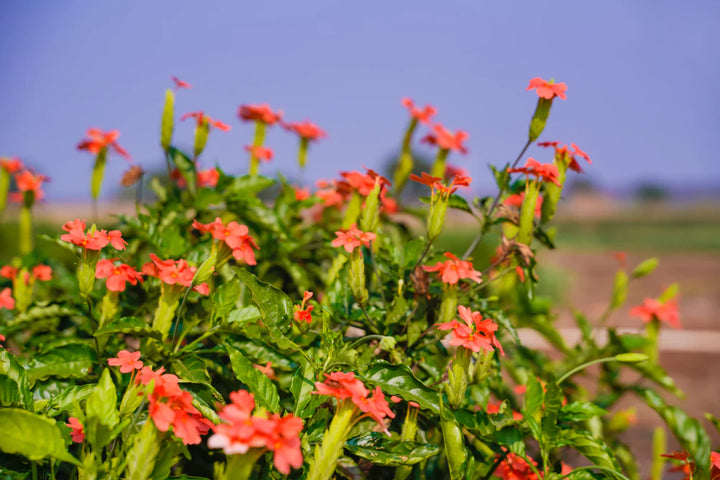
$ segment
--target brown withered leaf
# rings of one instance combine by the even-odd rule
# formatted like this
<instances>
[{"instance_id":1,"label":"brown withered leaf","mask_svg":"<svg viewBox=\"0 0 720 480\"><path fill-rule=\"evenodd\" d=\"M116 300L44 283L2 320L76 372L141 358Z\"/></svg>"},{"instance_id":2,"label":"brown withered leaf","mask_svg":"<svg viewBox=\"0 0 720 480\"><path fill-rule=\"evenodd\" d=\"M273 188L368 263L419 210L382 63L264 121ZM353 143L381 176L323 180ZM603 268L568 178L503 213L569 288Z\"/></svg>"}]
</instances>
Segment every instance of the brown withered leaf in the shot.
<instances>
[{"instance_id":1,"label":"brown withered leaf","mask_svg":"<svg viewBox=\"0 0 720 480\"><path fill-rule=\"evenodd\" d=\"M131 186L141 179L145 172L139 165L132 165L123 175L121 181L121 185L127 187Z\"/></svg>"}]
</instances>

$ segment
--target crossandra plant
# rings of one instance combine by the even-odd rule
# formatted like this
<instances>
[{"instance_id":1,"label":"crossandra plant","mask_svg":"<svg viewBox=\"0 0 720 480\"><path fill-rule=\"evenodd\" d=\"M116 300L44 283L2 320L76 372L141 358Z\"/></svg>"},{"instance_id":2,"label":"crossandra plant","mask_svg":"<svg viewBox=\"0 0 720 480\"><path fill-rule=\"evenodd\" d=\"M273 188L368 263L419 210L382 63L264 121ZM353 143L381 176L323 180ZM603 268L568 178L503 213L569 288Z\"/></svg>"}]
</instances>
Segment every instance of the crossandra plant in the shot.
<instances>
[{"instance_id":1,"label":"crossandra plant","mask_svg":"<svg viewBox=\"0 0 720 480\"><path fill-rule=\"evenodd\" d=\"M178 79L165 96L160 142L167 166L167 177L147 179L141 166L133 165L121 182L130 188L148 183L157 201L143 204L139 194L136 215L120 216L114 225L95 225L91 219L69 218L50 237L33 235L33 215L46 178L9 157L0 163L0 207L9 197L20 202L18 255L1 269L0 298L0 468L3 478L159 479L339 478L552 480L594 478L640 479L633 451L620 437L632 422L632 411L616 408L628 396L658 412L651 478L660 479L669 460L689 478L701 480L720 476L720 460L701 424L665 399L683 394L658 363L659 328L679 328L675 286L630 311L646 328L630 335L607 326L607 320L625 301L629 285L651 273L658 261L651 258L628 272L621 261L606 312L596 320L574 312L581 338L572 345L556 330L554 306L537 292L537 250L554 247L552 223L569 173L591 158L575 144L539 143L555 151L544 164L524 154L543 132L553 103L566 98L566 84L534 78L528 87L536 103L525 145L513 161L491 168L497 194L468 201L459 194L473 179L447 162L466 151L467 132L450 130L433 120L437 111L403 100L411 115L392 182L373 170L342 172L338 178L318 182L317 190L260 175L261 164L274 158L264 134L276 125L299 137L299 166L312 163L311 148L327 134L312 122L285 123L282 113L266 105L241 105L239 118L254 125L254 138L247 146L250 173L238 177L206 163L202 155L212 130L227 132L232 126L198 111L180 117L196 121L193 151L179 150L173 138L176 94L190 85ZM93 128L78 148L95 155L90 197L99 195L109 151L131 158L118 143L119 132ZM435 247L450 209L477 223L477 238L453 253ZM430 173L415 171L412 146L421 127L429 130L422 140L438 152ZM519 329L535 330L554 348L552 354L522 345ZM400 194L410 181L430 190L420 203L402 203ZM666 453L665 430L674 435L682 451ZM492 245L496 256L485 259L478 245Z\"/></svg>"}]
</instances>

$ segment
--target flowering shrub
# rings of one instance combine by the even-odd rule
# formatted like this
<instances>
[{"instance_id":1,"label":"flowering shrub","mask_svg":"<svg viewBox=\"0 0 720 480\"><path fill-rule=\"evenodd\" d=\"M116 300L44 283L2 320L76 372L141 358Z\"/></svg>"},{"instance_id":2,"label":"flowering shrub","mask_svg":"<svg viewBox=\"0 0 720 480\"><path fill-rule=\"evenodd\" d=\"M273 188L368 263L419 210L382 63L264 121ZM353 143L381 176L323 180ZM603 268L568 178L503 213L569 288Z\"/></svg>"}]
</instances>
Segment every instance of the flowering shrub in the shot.
<instances>
[{"instance_id":1,"label":"flowering shrub","mask_svg":"<svg viewBox=\"0 0 720 480\"><path fill-rule=\"evenodd\" d=\"M342 172L338 178L318 182L316 190L260 176L261 161L273 161L272 147L265 145L265 129L279 123L299 138L299 165L310 163L309 148L328 134L311 121L284 123L283 114L267 105L242 105L239 120L254 123L254 140L248 145L249 175L236 176L217 168L199 169L210 129L228 132L232 127L199 111L183 115L197 121L192 153L172 146L176 95L190 84L173 77L174 87L166 92L160 143L166 158L169 182L150 181L157 200L105 229L82 219L70 220L42 242L54 242L74 256L73 266L47 256L32 234L32 212L46 179L12 158L0 161L0 211L8 198L21 201L19 256L0 270L0 470L5 478L241 479L246 478L468 478L487 479L640 478L634 456L620 435L631 424L631 412L613 409L627 395L654 408L683 451L666 454L663 427L657 427L653 470L656 479L665 461L681 462L671 467L697 479L718 478L720 459L702 426L658 393L682 394L658 363L658 333L663 323L679 328L675 286L631 310L644 332L627 334L605 326L609 316L624 304L629 283L650 274L658 262L650 258L628 273L620 267L606 313L594 322L579 312L574 316L583 336L572 346L556 331L552 306L537 294L536 250L554 247L549 229L569 170L580 171L577 159L591 160L575 143L541 142L555 152L544 164L524 155L542 133L555 98L566 99L566 84L533 78L527 88L537 93L527 141L517 159L492 170L498 193L469 202L458 194L473 181L461 169L447 165L448 156L467 153L468 133L433 122L437 109L402 99L411 114L392 182L372 170ZM91 128L77 148L96 155L90 196L98 196L109 151L132 158L118 143L119 132ZM477 220L477 236L461 256L434 248L450 208ZM412 144L418 127L430 129L422 139L438 152L431 172L413 172ZM410 179L431 188L426 209L400 203L400 192ZM518 328L534 329L556 348L552 356L522 345ZM476 253L477 244L497 238L496 256L487 260ZM133 165L121 182L130 187L145 176L141 166ZM399 211L425 222L425 234L415 234ZM272 201L261 200L258 195L274 184L280 188ZM592 364L595 382L581 381ZM607 341L593 334L606 329Z\"/></svg>"}]
</instances>

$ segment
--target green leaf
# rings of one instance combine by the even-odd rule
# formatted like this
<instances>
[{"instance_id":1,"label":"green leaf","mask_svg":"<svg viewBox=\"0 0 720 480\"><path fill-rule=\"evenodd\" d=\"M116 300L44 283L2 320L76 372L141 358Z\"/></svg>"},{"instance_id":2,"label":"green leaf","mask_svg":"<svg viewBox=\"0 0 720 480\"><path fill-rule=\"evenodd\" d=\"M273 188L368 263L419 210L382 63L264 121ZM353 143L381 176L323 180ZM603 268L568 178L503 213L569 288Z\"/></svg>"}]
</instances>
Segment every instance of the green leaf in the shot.
<instances>
[{"instance_id":1,"label":"green leaf","mask_svg":"<svg viewBox=\"0 0 720 480\"><path fill-rule=\"evenodd\" d=\"M160 435L153 422L148 420L145 423L139 433L132 437L132 445L127 456L127 463L124 477L128 480L146 480L150 478L155 465L155 461L160 449L161 444L159 436Z\"/></svg>"},{"instance_id":2,"label":"green leaf","mask_svg":"<svg viewBox=\"0 0 720 480\"><path fill-rule=\"evenodd\" d=\"M561 388L557 384L554 378L549 378L546 386L546 390L544 398L544 409L542 421L542 430L543 434L550 442L554 441L558 432L557 419L558 413L562 405L563 395Z\"/></svg>"},{"instance_id":3,"label":"green leaf","mask_svg":"<svg viewBox=\"0 0 720 480\"><path fill-rule=\"evenodd\" d=\"M314 382L315 378L315 370L312 364L306 361L302 361L302 367L297 369L292 378L290 390L295 400L295 406L292 413L299 418L307 418L312 417L317 407L326 400L321 396L311 394L315 389Z\"/></svg>"},{"instance_id":4,"label":"green leaf","mask_svg":"<svg viewBox=\"0 0 720 480\"><path fill-rule=\"evenodd\" d=\"M108 444L112 439L111 433L113 429L119 422L119 414L116 406L117 402L117 398L116 389L111 377L110 370L105 367L97 385L94 387L93 392L88 398L86 402L86 420L85 429L88 442L97 449L101 448Z\"/></svg>"},{"instance_id":5,"label":"green leaf","mask_svg":"<svg viewBox=\"0 0 720 480\"><path fill-rule=\"evenodd\" d=\"M146 320L138 317L122 317L96 330L94 336L99 336L119 333L142 337L150 337L158 339L162 337L161 333L153 329Z\"/></svg>"},{"instance_id":6,"label":"green leaf","mask_svg":"<svg viewBox=\"0 0 720 480\"><path fill-rule=\"evenodd\" d=\"M72 378L85 377L89 372L97 363L95 352L88 345L80 344L75 344L54 349L47 353L35 356L26 367L26 371L29 381L33 384L38 380L45 379L49 377L68 378Z\"/></svg>"},{"instance_id":7,"label":"green leaf","mask_svg":"<svg viewBox=\"0 0 720 480\"><path fill-rule=\"evenodd\" d=\"M680 398L685 398L684 392L679 388L677 386L674 381L661 366L647 362L637 363L629 364L630 367L642 374L642 376L656 383Z\"/></svg>"},{"instance_id":8,"label":"green leaf","mask_svg":"<svg viewBox=\"0 0 720 480\"><path fill-rule=\"evenodd\" d=\"M292 301L286 294L269 284L259 281L256 276L244 269L235 266L234 270L237 276L247 287L251 293L253 301L260 311L264 325L267 329L272 339L280 349L302 350L302 349L285 335L291 328L293 305Z\"/></svg>"},{"instance_id":9,"label":"green leaf","mask_svg":"<svg viewBox=\"0 0 720 480\"><path fill-rule=\"evenodd\" d=\"M225 318L233 309L237 302L241 292L241 288L240 281L236 278L234 278L229 281L219 286L215 291L212 296L213 301L215 308L214 314L216 318Z\"/></svg>"},{"instance_id":10,"label":"green leaf","mask_svg":"<svg viewBox=\"0 0 720 480\"><path fill-rule=\"evenodd\" d=\"M641 278L648 275L654 271L658 265L659 261L657 257L653 257L643 261L633 270L631 274L633 278Z\"/></svg>"},{"instance_id":11,"label":"green leaf","mask_svg":"<svg viewBox=\"0 0 720 480\"><path fill-rule=\"evenodd\" d=\"M257 175L252 176L248 175L235 178L234 181L228 191L233 195L241 198L246 196L253 195L269 187L275 183L274 179Z\"/></svg>"},{"instance_id":12,"label":"green leaf","mask_svg":"<svg viewBox=\"0 0 720 480\"><path fill-rule=\"evenodd\" d=\"M0 389L2 396L2 406L24 406L27 410L33 405L33 396L29 389L30 385L25 370L11 353L4 349L0 349L0 379L2 379L2 385Z\"/></svg>"},{"instance_id":13,"label":"green leaf","mask_svg":"<svg viewBox=\"0 0 720 480\"><path fill-rule=\"evenodd\" d=\"M401 442L395 433L390 439L384 434L376 432L371 432L349 439L344 446L352 453L377 465L390 466L413 465L437 455L440 450L437 445L415 442Z\"/></svg>"},{"instance_id":14,"label":"green leaf","mask_svg":"<svg viewBox=\"0 0 720 480\"><path fill-rule=\"evenodd\" d=\"M559 419L562 421L573 421L575 422L584 421L594 417L606 415L608 412L604 409L590 402L573 402L562 407L559 414Z\"/></svg>"},{"instance_id":15,"label":"green leaf","mask_svg":"<svg viewBox=\"0 0 720 480\"><path fill-rule=\"evenodd\" d=\"M169 147L168 152L172 159L174 164L178 169L185 180L187 184L188 191L194 198L196 191L196 165L185 153L174 147Z\"/></svg>"},{"instance_id":16,"label":"green leaf","mask_svg":"<svg viewBox=\"0 0 720 480\"><path fill-rule=\"evenodd\" d=\"M456 194L449 195L449 201L448 205L450 209L451 208L463 211L468 213L474 216L474 213L471 208L467 201L462 197Z\"/></svg>"},{"instance_id":17,"label":"green leaf","mask_svg":"<svg viewBox=\"0 0 720 480\"><path fill-rule=\"evenodd\" d=\"M0 410L0 449L6 453L23 455L32 461L37 461L50 457L77 465L81 465L79 461L67 452L64 439L62 433L54 421L21 409L6 408Z\"/></svg>"},{"instance_id":18,"label":"green leaf","mask_svg":"<svg viewBox=\"0 0 720 480\"><path fill-rule=\"evenodd\" d=\"M185 356L181 359L176 360L172 362L172 367L174 372L182 381L196 383L210 383L210 377L207 371L207 367L205 361L197 355L192 354Z\"/></svg>"},{"instance_id":19,"label":"green leaf","mask_svg":"<svg viewBox=\"0 0 720 480\"><path fill-rule=\"evenodd\" d=\"M507 426L496 432L495 438L500 445L507 446L510 450L510 451L519 455L525 455L525 445L523 441L523 436L520 430L515 426Z\"/></svg>"},{"instance_id":20,"label":"green leaf","mask_svg":"<svg viewBox=\"0 0 720 480\"><path fill-rule=\"evenodd\" d=\"M667 405L659 395L651 389L637 388L636 392L645 400L648 405L660 415L678 441L683 450L689 452L696 464L696 475L697 479L709 478L710 464L710 440L707 434L698 421L676 407Z\"/></svg>"},{"instance_id":21,"label":"green leaf","mask_svg":"<svg viewBox=\"0 0 720 480\"><path fill-rule=\"evenodd\" d=\"M244 332L244 326L247 324L256 322L262 318L259 309L254 305L249 305L244 307L232 310L223 324L224 328L227 328L232 331Z\"/></svg>"},{"instance_id":22,"label":"green leaf","mask_svg":"<svg viewBox=\"0 0 720 480\"><path fill-rule=\"evenodd\" d=\"M679 289L679 283L673 283L667 287L665 291L662 293L658 299L662 303L663 303L677 296Z\"/></svg>"},{"instance_id":23,"label":"green leaf","mask_svg":"<svg viewBox=\"0 0 720 480\"><path fill-rule=\"evenodd\" d=\"M255 399L261 404L265 406L272 412L278 412L279 408L279 395L275 386L268 377L254 368L252 363L236 348L229 346L227 348L231 363L232 368L236 375L237 379L249 387L250 391L255 395Z\"/></svg>"},{"instance_id":24,"label":"green leaf","mask_svg":"<svg viewBox=\"0 0 720 480\"><path fill-rule=\"evenodd\" d=\"M418 403L422 409L430 410L435 415L439 414L439 407L437 403L438 393L434 390L415 377L411 370L406 365L394 365L380 360L371 366L364 376L369 381L376 385L379 385L386 394L396 395L407 401L414 401Z\"/></svg>"},{"instance_id":25,"label":"green leaf","mask_svg":"<svg viewBox=\"0 0 720 480\"><path fill-rule=\"evenodd\" d=\"M80 386L72 386L63 391L60 395L54 396L46 406L44 411L47 415L52 416L58 415L64 411L70 411L75 404L78 404L89 397L92 393L94 389L94 385L84 385Z\"/></svg>"},{"instance_id":26,"label":"green leaf","mask_svg":"<svg viewBox=\"0 0 720 480\"><path fill-rule=\"evenodd\" d=\"M605 443L595 438L591 437L588 433L574 430L562 430L559 436L559 441L558 446L569 445L584 456L595 465L618 472L622 470L617 460L612 452Z\"/></svg>"},{"instance_id":27,"label":"green leaf","mask_svg":"<svg viewBox=\"0 0 720 480\"><path fill-rule=\"evenodd\" d=\"M532 416L542 404L544 395L543 388L539 380L534 375L530 374L526 384L526 391L524 401L525 404L524 409L524 416Z\"/></svg>"}]
</instances>

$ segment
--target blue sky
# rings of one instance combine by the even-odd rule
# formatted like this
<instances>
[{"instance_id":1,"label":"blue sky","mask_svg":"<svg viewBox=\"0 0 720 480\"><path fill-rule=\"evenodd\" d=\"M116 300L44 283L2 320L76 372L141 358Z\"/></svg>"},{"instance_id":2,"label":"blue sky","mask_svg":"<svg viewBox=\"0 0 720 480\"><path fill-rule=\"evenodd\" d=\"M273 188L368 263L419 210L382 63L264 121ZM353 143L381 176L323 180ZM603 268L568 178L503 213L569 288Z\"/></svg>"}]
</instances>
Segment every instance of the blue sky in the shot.
<instances>
[{"instance_id":1,"label":"blue sky","mask_svg":"<svg viewBox=\"0 0 720 480\"><path fill-rule=\"evenodd\" d=\"M311 119L327 130L330 137L312 147L306 179L335 177L339 170L378 165L398 148L408 117L399 100L404 95L439 108L438 122L470 132L468 155L451 157L451 162L469 169L478 191L491 185L487 165L511 160L523 145L537 96L524 90L531 76L551 77L568 84L568 101L556 101L543 139L578 143L595 161L586 169L589 179L607 188L622 189L647 179L679 186L720 182L720 94L716 85L720 76L720 2L623 1L481 2L476 0L339 2L335 0L251 2L130 1L126 2L5 0L0 5L3 34L0 39L0 103L4 115L0 127L0 155L18 156L53 179L46 189L49 198L88 199L92 156L74 149L88 127L121 129L120 142L146 170L164 166L158 140L163 94L173 74L193 84L194 89L178 94L177 113L201 110L232 125L232 132L213 132L201 161L204 167L217 163L232 173L246 172L248 161L242 147L252 139L252 126L240 123L235 112L242 103L268 103L285 111L287 120ZM267 144L276 150L276 158L263 172L278 170L297 176L295 138L277 127L268 132ZM104 191L113 190L128 162L117 156L110 159ZM192 144L193 124L179 124L175 136L181 147ZM542 161L550 161L550 153L536 148L529 153Z\"/></svg>"}]
</instances>

